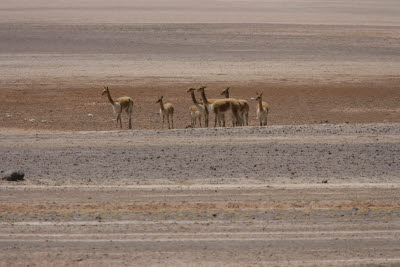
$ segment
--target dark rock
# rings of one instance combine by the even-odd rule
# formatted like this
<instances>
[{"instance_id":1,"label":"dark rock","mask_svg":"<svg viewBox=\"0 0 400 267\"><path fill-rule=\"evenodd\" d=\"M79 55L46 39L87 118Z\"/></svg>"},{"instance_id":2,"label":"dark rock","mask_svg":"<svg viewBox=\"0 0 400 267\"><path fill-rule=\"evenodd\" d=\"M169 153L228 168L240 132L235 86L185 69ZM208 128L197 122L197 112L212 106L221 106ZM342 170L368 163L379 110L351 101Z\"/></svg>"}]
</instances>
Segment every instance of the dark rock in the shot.
<instances>
[{"instance_id":1,"label":"dark rock","mask_svg":"<svg viewBox=\"0 0 400 267\"><path fill-rule=\"evenodd\" d=\"M11 181L20 181L24 180L25 173L22 171L8 171L3 175L2 180Z\"/></svg>"},{"instance_id":2,"label":"dark rock","mask_svg":"<svg viewBox=\"0 0 400 267\"><path fill-rule=\"evenodd\" d=\"M323 180L322 183L326 183L324 184L328 183L328 180Z\"/></svg>"}]
</instances>

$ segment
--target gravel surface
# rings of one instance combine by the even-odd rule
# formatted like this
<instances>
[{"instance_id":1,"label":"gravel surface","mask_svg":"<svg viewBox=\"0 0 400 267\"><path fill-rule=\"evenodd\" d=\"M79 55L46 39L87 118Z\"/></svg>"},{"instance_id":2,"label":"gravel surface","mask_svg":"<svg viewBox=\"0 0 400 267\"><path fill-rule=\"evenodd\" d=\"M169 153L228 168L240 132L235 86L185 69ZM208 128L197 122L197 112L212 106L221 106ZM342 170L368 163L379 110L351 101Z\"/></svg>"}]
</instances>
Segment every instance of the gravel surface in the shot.
<instances>
[{"instance_id":1,"label":"gravel surface","mask_svg":"<svg viewBox=\"0 0 400 267\"><path fill-rule=\"evenodd\" d=\"M0 171L16 168L24 170L26 180L18 182L0 181L0 265L84 265L95 266L124 265L260 265L296 266L313 265L323 266L342 265L399 265L400 204L398 197L400 190L400 124L380 124L358 125L346 124L341 125L281 126L206 129L39 133L11 131L1 136L0 149Z\"/></svg>"},{"instance_id":2,"label":"gravel surface","mask_svg":"<svg viewBox=\"0 0 400 267\"><path fill-rule=\"evenodd\" d=\"M400 172L400 129L398 124L372 124L367 125L280 126L215 129L198 129L163 131L78 132L72 133L25 135L9 135L2 137L0 148L1 171L12 169L23 169L26 173L27 183L66 184L125 184L160 183L164 184L179 183L200 183L215 182L219 183L254 182L315 183L329 178L329 182L377 182L396 181Z\"/></svg>"}]
</instances>

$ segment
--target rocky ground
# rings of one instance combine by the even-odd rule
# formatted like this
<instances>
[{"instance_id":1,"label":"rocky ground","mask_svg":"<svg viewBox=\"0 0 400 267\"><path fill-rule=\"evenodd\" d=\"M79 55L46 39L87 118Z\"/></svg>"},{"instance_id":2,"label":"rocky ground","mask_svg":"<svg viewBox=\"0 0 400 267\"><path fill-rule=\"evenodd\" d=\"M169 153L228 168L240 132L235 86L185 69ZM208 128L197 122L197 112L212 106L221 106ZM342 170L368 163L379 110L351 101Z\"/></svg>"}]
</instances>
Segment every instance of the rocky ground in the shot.
<instances>
[{"instance_id":1,"label":"rocky ground","mask_svg":"<svg viewBox=\"0 0 400 267\"><path fill-rule=\"evenodd\" d=\"M284 265L291 266L314 265L322 266L341 265L395 266L400 263L399 173L400 128L399 124L377 124L359 125L344 124L340 125L284 126L206 129L55 133L27 134L3 134L0 145L2 170L19 168L25 170L25 181L19 182L0 181L0 252L2 265L56 265L186 265L190 264L225 265Z\"/></svg>"},{"instance_id":2,"label":"rocky ground","mask_svg":"<svg viewBox=\"0 0 400 267\"><path fill-rule=\"evenodd\" d=\"M227 266L396 266L400 265L400 184L400 42L400 6L396 0L366 1L279 0L263 1L127 0L97 1L1 0L0 5L0 178L7 175L9 170L21 170L25 176L23 181L0 180L0 266L108 266L112 265L185 266L192 265ZM220 91L231 86L231 97L248 100L250 107L250 127L185 129L190 123L189 107L192 103L185 89L205 85L208 98L220 98ZM126 131L128 118L123 114L123 132L115 128L115 116L107 99L101 96L102 86L109 86L113 97L127 95L133 98L133 130ZM175 130L163 130L156 101L162 94L166 101L175 104ZM256 104L251 99L258 90L270 106L268 127L257 127Z\"/></svg>"}]
</instances>

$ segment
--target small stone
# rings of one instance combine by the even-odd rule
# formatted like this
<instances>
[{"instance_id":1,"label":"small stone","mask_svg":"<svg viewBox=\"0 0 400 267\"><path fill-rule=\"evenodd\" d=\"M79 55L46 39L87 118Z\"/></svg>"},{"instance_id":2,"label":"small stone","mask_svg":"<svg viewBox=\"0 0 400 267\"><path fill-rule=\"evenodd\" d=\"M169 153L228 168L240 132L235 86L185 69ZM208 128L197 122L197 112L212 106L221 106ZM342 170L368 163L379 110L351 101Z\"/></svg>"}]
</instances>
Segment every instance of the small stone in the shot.
<instances>
[{"instance_id":1,"label":"small stone","mask_svg":"<svg viewBox=\"0 0 400 267\"><path fill-rule=\"evenodd\" d=\"M327 184L328 182L328 180L324 180L321 182Z\"/></svg>"},{"instance_id":2,"label":"small stone","mask_svg":"<svg viewBox=\"0 0 400 267\"><path fill-rule=\"evenodd\" d=\"M92 116L94 115L89 113L88 116L90 117L94 117Z\"/></svg>"},{"instance_id":3,"label":"small stone","mask_svg":"<svg viewBox=\"0 0 400 267\"><path fill-rule=\"evenodd\" d=\"M11 181L20 181L24 180L24 172L20 171L8 171L3 175L2 180Z\"/></svg>"}]
</instances>

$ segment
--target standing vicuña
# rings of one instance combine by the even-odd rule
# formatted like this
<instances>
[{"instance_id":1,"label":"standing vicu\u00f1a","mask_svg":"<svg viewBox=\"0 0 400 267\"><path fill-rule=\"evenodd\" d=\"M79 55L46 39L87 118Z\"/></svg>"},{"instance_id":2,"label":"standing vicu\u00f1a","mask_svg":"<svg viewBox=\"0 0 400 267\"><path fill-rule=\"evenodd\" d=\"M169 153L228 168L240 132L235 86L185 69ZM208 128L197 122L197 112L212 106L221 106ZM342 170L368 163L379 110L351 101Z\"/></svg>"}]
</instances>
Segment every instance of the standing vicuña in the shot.
<instances>
[{"instance_id":1,"label":"standing vicu\u00f1a","mask_svg":"<svg viewBox=\"0 0 400 267\"><path fill-rule=\"evenodd\" d=\"M191 113L191 126L194 128L196 124L196 120L199 119L200 125L201 128L201 119L204 115L205 120L208 121L208 110L203 103L199 103L196 98L194 93L196 89L194 88L189 88L187 91L187 93L191 93L191 97L194 104L189 109Z\"/></svg>"},{"instance_id":2,"label":"standing vicu\u00f1a","mask_svg":"<svg viewBox=\"0 0 400 267\"><path fill-rule=\"evenodd\" d=\"M215 115L215 122L214 127L216 127L217 121L218 119L218 123L220 127L221 125L221 118L223 121L223 125L225 128L225 123L224 114L228 112L232 113L233 126L236 126L239 121L239 112L240 106L239 102L235 99L230 98L214 100L214 102L210 104L210 100L207 99L205 93L204 89L207 87L203 86L196 90L201 93L202 98L203 102Z\"/></svg>"},{"instance_id":3,"label":"standing vicu\u00f1a","mask_svg":"<svg viewBox=\"0 0 400 267\"><path fill-rule=\"evenodd\" d=\"M118 126L118 121L120 121L120 127L122 130L122 125L121 114L123 110L125 110L129 117L129 129L132 129L132 125L131 120L133 105L133 100L129 97L126 96L118 98L114 101L111 96L108 87L104 87L104 90L102 91L102 95L107 95L109 101L112 105L114 113L118 113L116 120L116 126Z\"/></svg>"},{"instance_id":4,"label":"standing vicu\u00f1a","mask_svg":"<svg viewBox=\"0 0 400 267\"><path fill-rule=\"evenodd\" d=\"M156 103L160 103L160 114L162 118L162 127L163 129L165 118L165 117L167 118L168 126L169 130L170 128L171 130L169 117L171 117L172 125L172 130L173 128L173 122L174 106L170 103L163 104L163 96L161 96L156 102Z\"/></svg>"},{"instance_id":5,"label":"standing vicu\u00f1a","mask_svg":"<svg viewBox=\"0 0 400 267\"><path fill-rule=\"evenodd\" d=\"M239 99L238 101L240 104L240 108L239 113L241 121L241 124L244 125L248 126L248 121L249 105L247 101L245 100ZM220 93L223 95L227 98L230 98L230 87L228 87Z\"/></svg>"},{"instance_id":6,"label":"standing vicu\u00f1a","mask_svg":"<svg viewBox=\"0 0 400 267\"><path fill-rule=\"evenodd\" d=\"M257 96L254 100L258 101L257 110L257 119L259 119L260 125L261 126L266 126L267 124L267 118L269 110L269 106L267 102L263 102L262 99L262 97L263 93L259 94L260 93L256 92Z\"/></svg>"}]
</instances>

